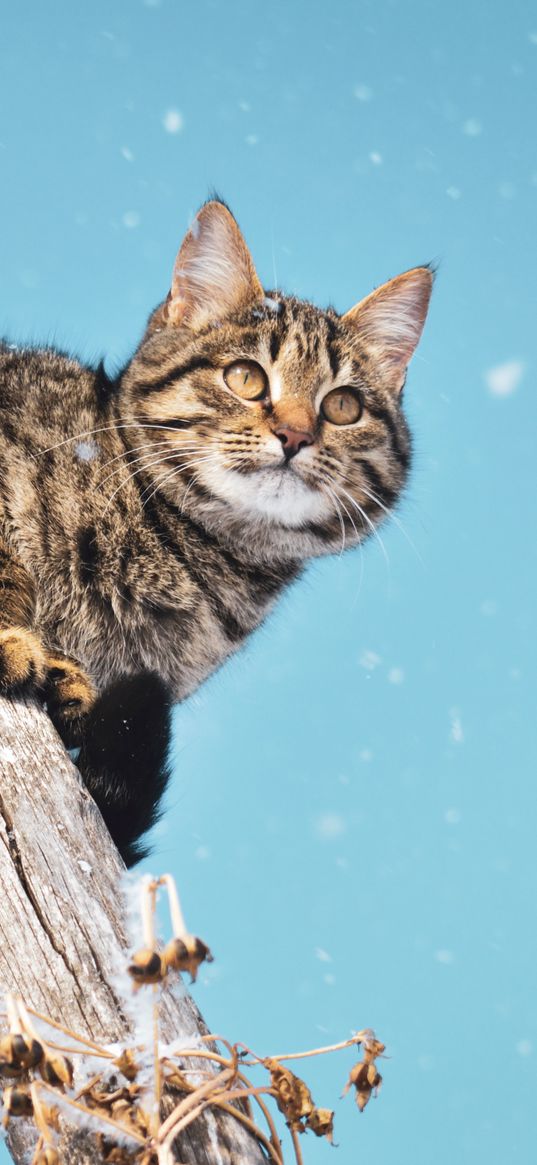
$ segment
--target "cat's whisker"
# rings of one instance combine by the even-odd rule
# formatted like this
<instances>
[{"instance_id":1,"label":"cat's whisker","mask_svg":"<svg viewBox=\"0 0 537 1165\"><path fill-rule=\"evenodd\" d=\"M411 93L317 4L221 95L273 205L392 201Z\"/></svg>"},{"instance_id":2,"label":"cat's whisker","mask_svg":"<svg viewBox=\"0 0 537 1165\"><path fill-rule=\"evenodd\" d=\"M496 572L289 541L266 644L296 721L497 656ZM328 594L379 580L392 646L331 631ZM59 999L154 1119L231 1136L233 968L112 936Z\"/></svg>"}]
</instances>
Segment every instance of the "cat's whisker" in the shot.
<instances>
[{"instance_id":1,"label":"cat's whisker","mask_svg":"<svg viewBox=\"0 0 537 1165\"><path fill-rule=\"evenodd\" d=\"M157 447L160 443L141 447L156 454L153 460L147 462L146 468L153 464L158 465L160 460L167 460L178 455L184 455L191 456L198 453L203 453L208 450L203 447L190 447L192 448L177 447L175 451L171 450L169 440L163 443L164 447L157 453ZM109 480L125 469L125 466L122 464L104 478L97 483L99 489ZM128 465L135 465L144 460L147 454L143 454L138 457L131 460ZM168 457L163 456L166 449L171 451Z\"/></svg>"},{"instance_id":2,"label":"cat's whisker","mask_svg":"<svg viewBox=\"0 0 537 1165\"><path fill-rule=\"evenodd\" d=\"M346 536L344 520L341 512L341 508L335 493L325 481L324 487L329 496L333 499L340 523L342 536L341 547L339 554L340 558L343 554L346 547Z\"/></svg>"},{"instance_id":3,"label":"cat's whisker","mask_svg":"<svg viewBox=\"0 0 537 1165\"><path fill-rule=\"evenodd\" d=\"M143 508L145 507L155 494L165 486L168 481L178 474L194 466L198 466L203 463L212 462L218 462L218 457L216 452L212 454L189 462L183 465L174 467L171 473L164 478L163 481L159 481L148 497L144 498L144 496L147 492L148 487L141 494Z\"/></svg>"},{"instance_id":4,"label":"cat's whisker","mask_svg":"<svg viewBox=\"0 0 537 1165\"><path fill-rule=\"evenodd\" d=\"M195 483L199 480L199 475L195 472L192 473L191 480L185 490L181 503L180 511L181 515L184 511L185 502L189 492L192 488ZM241 464L239 463L245 459L239 457L234 459L234 464Z\"/></svg>"},{"instance_id":5,"label":"cat's whisker","mask_svg":"<svg viewBox=\"0 0 537 1165\"><path fill-rule=\"evenodd\" d=\"M389 520L393 521L394 523L408 543L421 564L424 565L423 559L413 541L404 526L395 513L391 510L380 500L376 494L370 491L360 482L360 487L361 491L383 510Z\"/></svg>"},{"instance_id":6,"label":"cat's whisker","mask_svg":"<svg viewBox=\"0 0 537 1165\"><path fill-rule=\"evenodd\" d=\"M147 464L142 465L125 479L113 492L110 496L102 512L103 516L116 495L133 479L140 473L156 464L154 461ZM203 457L176 467L174 472L181 472L204 461L212 460L212 457ZM176 454L172 454L164 458L159 458L159 464L176 457ZM167 476L164 482L159 482L153 492L155 494L168 479ZM139 495L142 497L149 487ZM169 477L173 476L172 473Z\"/></svg>"},{"instance_id":7,"label":"cat's whisker","mask_svg":"<svg viewBox=\"0 0 537 1165\"><path fill-rule=\"evenodd\" d=\"M355 532L357 540L357 545L360 552L360 574L357 592L353 600L352 607L354 607L358 600L362 589L364 573L364 555L362 541L362 536L357 529L353 518L349 511L344 507L350 522ZM335 495L336 491L335 481L330 477L332 488L331 492ZM325 472L320 479L327 486L326 476L328 475Z\"/></svg>"},{"instance_id":8,"label":"cat's whisker","mask_svg":"<svg viewBox=\"0 0 537 1165\"><path fill-rule=\"evenodd\" d=\"M360 545L361 541L361 536L358 530L351 514L337 493L336 485L332 477L330 480L331 484L329 487L327 480L327 475L325 474L321 479L338 505L344 510L355 533L358 544Z\"/></svg>"},{"instance_id":9,"label":"cat's whisker","mask_svg":"<svg viewBox=\"0 0 537 1165\"><path fill-rule=\"evenodd\" d=\"M156 487L142 503L144 508L155 494L170 480L179 473L195 465L199 465L203 463L212 462L218 464L220 459L216 450L211 456L204 457L180 467L176 467L163 481L158 483ZM245 460L241 456L233 458L234 464L238 465ZM197 475L193 474L193 479L188 488L194 483L194 479ZM183 505L188 489L183 497ZM142 499L144 493L148 491L146 490L141 495Z\"/></svg>"},{"instance_id":10,"label":"cat's whisker","mask_svg":"<svg viewBox=\"0 0 537 1165\"><path fill-rule=\"evenodd\" d=\"M338 483L341 491L355 508L362 518L367 524L371 532L378 542L387 565L389 568L389 557L382 539L377 529L365 511L346 489Z\"/></svg>"},{"instance_id":11,"label":"cat's whisker","mask_svg":"<svg viewBox=\"0 0 537 1165\"><path fill-rule=\"evenodd\" d=\"M147 442L141 445L131 447L126 449L121 453L103 463L100 467L101 471L109 467L108 466L120 460L128 458L131 453L140 451L141 450L147 450L161 446L165 447L169 445L169 440L163 440L159 442Z\"/></svg>"},{"instance_id":12,"label":"cat's whisker","mask_svg":"<svg viewBox=\"0 0 537 1165\"><path fill-rule=\"evenodd\" d=\"M72 436L41 450L36 454L31 454L35 458L62 447L74 441L80 440L87 437L92 437L99 433L112 432L122 429L126 429L133 428L137 429L162 430L177 432L176 426L157 423L145 423L138 421L133 422L117 423L92 429L78 433Z\"/></svg>"},{"instance_id":13,"label":"cat's whisker","mask_svg":"<svg viewBox=\"0 0 537 1165\"><path fill-rule=\"evenodd\" d=\"M181 501L180 514L182 515L184 511L185 502L189 492L197 480L198 476L195 471L191 477L190 481L186 488Z\"/></svg>"}]
</instances>

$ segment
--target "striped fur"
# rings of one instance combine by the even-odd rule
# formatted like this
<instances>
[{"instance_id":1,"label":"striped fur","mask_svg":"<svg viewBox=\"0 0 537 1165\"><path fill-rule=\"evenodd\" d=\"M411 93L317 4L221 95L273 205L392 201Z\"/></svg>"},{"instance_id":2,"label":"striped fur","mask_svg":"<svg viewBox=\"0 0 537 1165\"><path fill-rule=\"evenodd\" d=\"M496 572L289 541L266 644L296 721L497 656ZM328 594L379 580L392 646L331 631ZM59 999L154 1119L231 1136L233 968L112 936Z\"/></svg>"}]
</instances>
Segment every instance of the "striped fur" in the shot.
<instances>
[{"instance_id":1,"label":"striped fur","mask_svg":"<svg viewBox=\"0 0 537 1165\"><path fill-rule=\"evenodd\" d=\"M116 382L56 350L0 348L0 584L4 601L0 627L21 624L37 633L47 651L78 661L97 691L112 680L148 669L159 674L178 700L187 696L261 624L280 592L299 575L307 559L358 545L386 516L400 496L410 464L410 436L401 408L400 383L425 317L432 274L424 267L391 282L344 317L275 291L263 292L236 223L221 204L204 207L180 252L169 299L154 312L138 350ZM238 359L254 360L264 369L271 390L266 400L246 403L227 388L223 369ZM341 427L323 420L320 404L329 390L351 385L362 401L363 414L356 424ZM310 433L313 441L287 464L276 431L281 426ZM196 285L189 300L188 270ZM233 287L233 264L241 271Z\"/></svg>"}]
</instances>

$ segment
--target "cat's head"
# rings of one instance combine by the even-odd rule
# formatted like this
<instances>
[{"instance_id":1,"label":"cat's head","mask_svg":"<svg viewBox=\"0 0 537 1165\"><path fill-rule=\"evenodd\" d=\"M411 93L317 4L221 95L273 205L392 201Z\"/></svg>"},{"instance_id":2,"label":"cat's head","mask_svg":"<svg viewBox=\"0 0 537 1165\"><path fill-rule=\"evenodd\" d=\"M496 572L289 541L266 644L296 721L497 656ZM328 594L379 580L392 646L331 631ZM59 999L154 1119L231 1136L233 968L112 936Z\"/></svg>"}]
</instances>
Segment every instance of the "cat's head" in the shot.
<instances>
[{"instance_id":1,"label":"cat's head","mask_svg":"<svg viewBox=\"0 0 537 1165\"><path fill-rule=\"evenodd\" d=\"M223 203L211 200L198 213L179 250L167 299L152 315L144 339L122 379L121 411L132 447L143 448L139 470L170 503L231 543L241 543L253 551L298 559L334 551L363 541L393 508L405 481L410 459L410 437L400 404L406 369L420 337L434 280L429 267L417 267L386 283L342 316L275 291L265 292L258 278L248 248L231 213Z\"/></svg>"}]
</instances>

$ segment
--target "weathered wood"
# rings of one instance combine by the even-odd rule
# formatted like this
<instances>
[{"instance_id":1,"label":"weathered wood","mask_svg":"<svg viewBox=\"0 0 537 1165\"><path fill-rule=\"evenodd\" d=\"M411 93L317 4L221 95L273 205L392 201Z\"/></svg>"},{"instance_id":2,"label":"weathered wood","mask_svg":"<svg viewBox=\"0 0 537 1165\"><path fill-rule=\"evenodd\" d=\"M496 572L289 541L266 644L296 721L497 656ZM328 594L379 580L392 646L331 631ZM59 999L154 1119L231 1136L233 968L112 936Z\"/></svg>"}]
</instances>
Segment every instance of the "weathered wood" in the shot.
<instances>
[{"instance_id":1,"label":"weathered wood","mask_svg":"<svg viewBox=\"0 0 537 1165\"><path fill-rule=\"evenodd\" d=\"M28 1004L83 1035L108 1043L129 1038L129 1023L113 980L127 948L120 881L124 866L99 813L44 712L31 702L0 700L0 988L19 992ZM266 1159L258 1144L240 1124L222 1112L210 1110L183 1133L173 1159L193 1165L259 1164ZM163 991L162 1032L165 1041L208 1031L192 999ZM79 1130L70 1140L65 1158L72 1165L96 1165L95 1138ZM35 1140L31 1126L13 1120L8 1140L15 1161L28 1160L28 1150Z\"/></svg>"}]
</instances>

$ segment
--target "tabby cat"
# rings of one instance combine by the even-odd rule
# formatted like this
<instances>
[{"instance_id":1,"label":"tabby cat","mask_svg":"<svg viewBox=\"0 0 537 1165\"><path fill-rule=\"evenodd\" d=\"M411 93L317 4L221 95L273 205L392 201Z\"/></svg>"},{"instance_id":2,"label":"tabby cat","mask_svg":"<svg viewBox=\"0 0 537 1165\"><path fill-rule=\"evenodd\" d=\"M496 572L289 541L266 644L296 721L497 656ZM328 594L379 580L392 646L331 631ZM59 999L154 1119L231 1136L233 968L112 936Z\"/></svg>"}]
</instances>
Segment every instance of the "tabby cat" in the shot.
<instances>
[{"instance_id":1,"label":"tabby cat","mask_svg":"<svg viewBox=\"0 0 537 1165\"><path fill-rule=\"evenodd\" d=\"M343 316L262 287L240 230L225 203L212 200L202 207L181 245L167 299L154 311L135 355L115 380L54 349L0 346L0 691L12 694L31 691L39 695L67 746L80 746L79 767L129 865L144 852L138 840L156 818L167 776L166 757L170 700L183 700L260 626L280 593L301 573L308 559L358 545L390 513L404 485L410 461L410 436L400 405L406 369L423 329L432 285L431 269L418 267L384 284Z\"/></svg>"}]
</instances>

